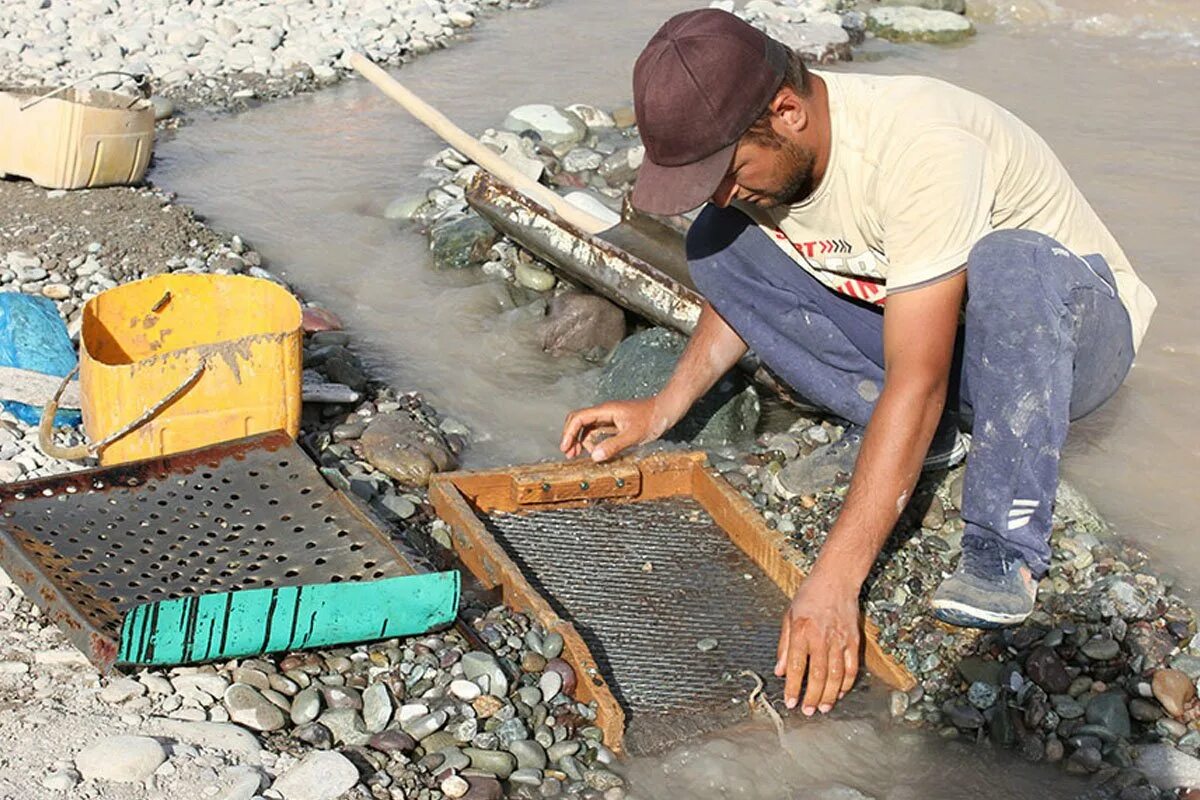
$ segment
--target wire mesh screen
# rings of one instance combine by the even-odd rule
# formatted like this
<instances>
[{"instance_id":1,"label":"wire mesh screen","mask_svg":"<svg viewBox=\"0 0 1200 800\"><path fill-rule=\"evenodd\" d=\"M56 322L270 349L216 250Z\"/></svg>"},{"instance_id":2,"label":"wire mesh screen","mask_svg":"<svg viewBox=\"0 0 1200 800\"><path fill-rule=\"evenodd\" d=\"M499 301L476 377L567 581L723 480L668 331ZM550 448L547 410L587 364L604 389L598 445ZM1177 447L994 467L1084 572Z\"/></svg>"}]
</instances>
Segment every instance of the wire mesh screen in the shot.
<instances>
[{"instance_id":1,"label":"wire mesh screen","mask_svg":"<svg viewBox=\"0 0 1200 800\"><path fill-rule=\"evenodd\" d=\"M626 745L632 752L656 750L745 716L745 699L754 682L738 673L749 669L768 679L768 693L778 695L779 683L772 677L780 623L789 599L728 537L696 501L675 497L669 500L628 503L602 503L586 507L489 516L484 523L537 589L562 617L576 626L628 716Z\"/></svg>"}]
</instances>

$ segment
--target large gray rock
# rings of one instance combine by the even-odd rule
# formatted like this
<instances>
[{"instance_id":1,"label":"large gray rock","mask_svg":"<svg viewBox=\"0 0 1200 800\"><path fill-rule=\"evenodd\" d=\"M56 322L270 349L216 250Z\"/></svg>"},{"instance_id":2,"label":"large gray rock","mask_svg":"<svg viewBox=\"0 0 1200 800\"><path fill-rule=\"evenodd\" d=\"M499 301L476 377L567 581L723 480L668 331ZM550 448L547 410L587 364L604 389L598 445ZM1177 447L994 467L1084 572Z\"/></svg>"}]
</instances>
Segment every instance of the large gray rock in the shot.
<instances>
[{"instance_id":1,"label":"large gray rock","mask_svg":"<svg viewBox=\"0 0 1200 800\"><path fill-rule=\"evenodd\" d=\"M425 486L432 474L452 468L455 462L449 448L440 435L426 427L406 413L399 411L382 414L372 420L360 438L363 455L375 468L406 486Z\"/></svg>"},{"instance_id":2,"label":"large gray rock","mask_svg":"<svg viewBox=\"0 0 1200 800\"><path fill-rule=\"evenodd\" d=\"M588 130L582 119L575 113L544 104L531 104L514 108L505 119L503 126L506 130L517 132L532 130L536 132L550 146L571 144L580 141L586 137Z\"/></svg>"},{"instance_id":3,"label":"large gray rock","mask_svg":"<svg viewBox=\"0 0 1200 800\"><path fill-rule=\"evenodd\" d=\"M76 756L75 765L82 777L89 780L96 779L127 783L137 783L149 777L166 759L166 752L157 741L149 737L120 735L103 738L87 747Z\"/></svg>"},{"instance_id":4,"label":"large gray rock","mask_svg":"<svg viewBox=\"0 0 1200 800\"><path fill-rule=\"evenodd\" d=\"M1200 786L1200 759L1182 752L1169 744L1161 743L1148 745L1139 748L1139 755L1135 764L1136 768L1145 774L1149 781L1162 789L1188 788Z\"/></svg>"},{"instance_id":5,"label":"large gray rock","mask_svg":"<svg viewBox=\"0 0 1200 800\"><path fill-rule=\"evenodd\" d=\"M359 781L358 769L346 757L335 751L312 752L277 779L271 787L286 800L335 800Z\"/></svg>"},{"instance_id":6,"label":"large gray rock","mask_svg":"<svg viewBox=\"0 0 1200 800\"><path fill-rule=\"evenodd\" d=\"M549 304L548 313L540 328L543 350L553 355L578 355L591 360L600 360L620 344L625 335L626 329L625 313L620 307L600 296L578 291L567 291L552 298Z\"/></svg>"},{"instance_id":7,"label":"large gray rock","mask_svg":"<svg viewBox=\"0 0 1200 800\"><path fill-rule=\"evenodd\" d=\"M619 345L604 370L598 383L597 400L601 402L653 396L664 387L686 345L686 339L682 335L663 328L652 328L629 337ZM732 372L722 378L712 390L698 401L684 418L662 438L672 441L685 441L700 447L713 447L744 442L753 437L760 413L759 399L756 391L738 374Z\"/></svg>"},{"instance_id":8,"label":"large gray rock","mask_svg":"<svg viewBox=\"0 0 1200 800\"><path fill-rule=\"evenodd\" d=\"M867 29L878 37L899 42L915 41L934 43L948 43L962 40L974 34L974 27L964 16L947 11L933 10L908 5L895 7L876 7L867 12Z\"/></svg>"},{"instance_id":9,"label":"large gray rock","mask_svg":"<svg viewBox=\"0 0 1200 800\"><path fill-rule=\"evenodd\" d=\"M759 25L766 33L787 45L810 61L824 64L842 60L848 60L851 56L851 38L840 22L820 21L808 21L796 23L766 21Z\"/></svg>"},{"instance_id":10,"label":"large gray rock","mask_svg":"<svg viewBox=\"0 0 1200 800\"><path fill-rule=\"evenodd\" d=\"M908 6L913 6L926 9L945 11L963 15L966 11L966 0L879 0L880 5L893 7Z\"/></svg>"},{"instance_id":11,"label":"large gray rock","mask_svg":"<svg viewBox=\"0 0 1200 800\"><path fill-rule=\"evenodd\" d=\"M445 269L460 269L480 264L487 260L488 251L500 236L496 230L478 215L470 215L435 225L430 231L432 255L436 266Z\"/></svg>"}]
</instances>

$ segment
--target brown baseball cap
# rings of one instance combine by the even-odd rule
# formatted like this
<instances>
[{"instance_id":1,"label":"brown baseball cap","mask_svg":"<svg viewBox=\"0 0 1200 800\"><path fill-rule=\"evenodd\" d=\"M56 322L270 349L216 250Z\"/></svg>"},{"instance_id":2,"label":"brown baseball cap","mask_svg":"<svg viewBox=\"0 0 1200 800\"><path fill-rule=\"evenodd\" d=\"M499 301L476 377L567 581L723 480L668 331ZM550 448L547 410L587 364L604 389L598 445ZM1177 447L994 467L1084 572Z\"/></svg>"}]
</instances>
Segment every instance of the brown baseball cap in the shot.
<instances>
[{"instance_id":1,"label":"brown baseball cap","mask_svg":"<svg viewBox=\"0 0 1200 800\"><path fill-rule=\"evenodd\" d=\"M788 61L788 48L734 15L718 9L703 9L674 15L655 34L636 60L633 77L635 115L646 153L631 197L635 207L656 214L677 214L698 207L711 197L730 168L737 141L762 113L783 83Z\"/></svg>"}]
</instances>

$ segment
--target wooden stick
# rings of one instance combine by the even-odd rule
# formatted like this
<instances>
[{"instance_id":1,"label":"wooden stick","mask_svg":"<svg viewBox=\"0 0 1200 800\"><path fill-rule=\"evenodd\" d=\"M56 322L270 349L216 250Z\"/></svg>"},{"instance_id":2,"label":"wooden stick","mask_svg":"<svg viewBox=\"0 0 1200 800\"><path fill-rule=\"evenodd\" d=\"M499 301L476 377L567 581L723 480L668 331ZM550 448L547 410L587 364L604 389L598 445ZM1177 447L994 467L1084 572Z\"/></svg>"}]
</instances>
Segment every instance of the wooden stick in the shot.
<instances>
[{"instance_id":1,"label":"wooden stick","mask_svg":"<svg viewBox=\"0 0 1200 800\"><path fill-rule=\"evenodd\" d=\"M596 234L611 227L609 223L575 206L549 188L529 178L505 161L502 157L454 124L451 120L417 96L360 53L353 53L350 58L351 65L367 79L450 145L485 170L587 233Z\"/></svg>"}]
</instances>

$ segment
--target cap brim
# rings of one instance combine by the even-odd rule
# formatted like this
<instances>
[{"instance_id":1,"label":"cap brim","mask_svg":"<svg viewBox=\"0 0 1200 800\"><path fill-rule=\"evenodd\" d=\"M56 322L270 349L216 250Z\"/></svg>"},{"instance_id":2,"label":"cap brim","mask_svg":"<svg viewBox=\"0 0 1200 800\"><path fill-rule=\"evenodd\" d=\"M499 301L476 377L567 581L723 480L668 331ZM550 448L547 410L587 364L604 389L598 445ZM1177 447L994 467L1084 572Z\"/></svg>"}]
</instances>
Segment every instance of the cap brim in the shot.
<instances>
[{"instance_id":1,"label":"cap brim","mask_svg":"<svg viewBox=\"0 0 1200 800\"><path fill-rule=\"evenodd\" d=\"M680 166L664 166L653 163L647 156L640 167L632 194L632 203L636 208L649 213L663 215L681 214L703 205L715 192L728 172L738 143L734 143L701 160Z\"/></svg>"}]
</instances>

